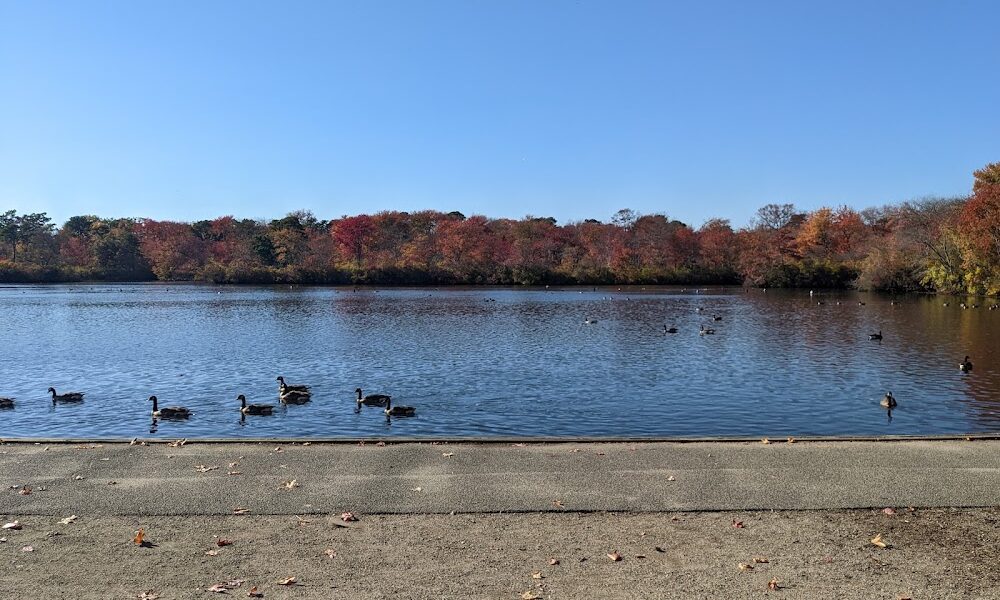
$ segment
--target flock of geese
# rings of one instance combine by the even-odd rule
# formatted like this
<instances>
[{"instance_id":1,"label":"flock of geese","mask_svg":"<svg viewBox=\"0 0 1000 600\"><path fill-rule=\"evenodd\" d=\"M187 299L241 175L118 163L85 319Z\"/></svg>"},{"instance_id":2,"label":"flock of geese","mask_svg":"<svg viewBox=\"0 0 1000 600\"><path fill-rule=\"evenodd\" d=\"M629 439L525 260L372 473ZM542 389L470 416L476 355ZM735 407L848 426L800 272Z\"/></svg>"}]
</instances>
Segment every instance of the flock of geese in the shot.
<instances>
[{"instance_id":1,"label":"flock of geese","mask_svg":"<svg viewBox=\"0 0 1000 600\"><path fill-rule=\"evenodd\" d=\"M408 417L415 416L415 408L411 406L392 405L391 396L384 394L372 394L364 395L361 388L357 388L355 392L358 412L364 406L384 408L384 414L388 417ZM282 376L277 376L279 385L278 398L282 404L304 404L310 401L312 394L309 386L301 384L287 384ZM190 418L193 414L192 410L183 406L160 406L156 395L148 397L152 407L151 416L155 419L181 420ZM248 404L245 395L241 394L236 398L240 403L240 415L252 415L267 416L273 414L275 406L271 404L255 403ZM82 392L71 392L59 393L51 387L47 390L51 397L53 404L81 403L86 395ZM14 398L0 397L0 409L14 409Z\"/></svg>"}]
</instances>

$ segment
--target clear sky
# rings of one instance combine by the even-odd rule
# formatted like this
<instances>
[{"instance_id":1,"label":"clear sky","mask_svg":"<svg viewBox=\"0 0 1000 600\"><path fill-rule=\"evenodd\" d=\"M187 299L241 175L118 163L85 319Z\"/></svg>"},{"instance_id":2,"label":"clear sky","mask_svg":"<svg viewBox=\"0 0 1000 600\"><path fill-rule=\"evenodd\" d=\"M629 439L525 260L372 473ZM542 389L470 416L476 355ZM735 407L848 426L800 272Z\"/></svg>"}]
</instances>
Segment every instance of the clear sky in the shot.
<instances>
[{"instance_id":1,"label":"clear sky","mask_svg":"<svg viewBox=\"0 0 1000 600\"><path fill-rule=\"evenodd\" d=\"M619 207L666 214L696 226L717 215L742 226L762 204L791 202L804 209L844 203L858 208L926 196L967 194L972 170L1000 158L1000 3L993 0L640 2L527 0L281 1L0 1L0 209L47 212L60 222L77 213L193 220L226 215L272 218L303 207L323 218L389 209L435 209L493 216L554 216L561 222L591 218L607 220Z\"/></svg>"}]
</instances>

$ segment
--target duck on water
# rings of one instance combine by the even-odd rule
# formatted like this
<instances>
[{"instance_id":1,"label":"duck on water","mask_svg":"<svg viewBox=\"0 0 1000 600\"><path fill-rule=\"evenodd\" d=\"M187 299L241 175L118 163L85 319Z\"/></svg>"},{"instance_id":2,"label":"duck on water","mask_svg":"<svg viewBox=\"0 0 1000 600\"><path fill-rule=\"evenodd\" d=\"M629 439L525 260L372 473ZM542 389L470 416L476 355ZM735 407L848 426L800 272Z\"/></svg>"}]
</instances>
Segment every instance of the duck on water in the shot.
<instances>
[{"instance_id":1,"label":"duck on water","mask_svg":"<svg viewBox=\"0 0 1000 600\"><path fill-rule=\"evenodd\" d=\"M190 417L192 412L184 406L158 407L158 398L154 395L149 398L153 405L152 410L152 415L154 418L175 419L186 419Z\"/></svg>"},{"instance_id":2,"label":"duck on water","mask_svg":"<svg viewBox=\"0 0 1000 600\"><path fill-rule=\"evenodd\" d=\"M246 395L240 394L237 399L241 402L241 408L240 410L243 415L271 415L273 411L273 405L267 404L247 404L245 396Z\"/></svg>"},{"instance_id":3,"label":"duck on water","mask_svg":"<svg viewBox=\"0 0 1000 600\"><path fill-rule=\"evenodd\" d=\"M389 395L381 394L375 394L363 395L363 392L361 388L356 388L355 392L357 396L356 401L358 405L373 406L386 406L391 402L391 398Z\"/></svg>"}]
</instances>

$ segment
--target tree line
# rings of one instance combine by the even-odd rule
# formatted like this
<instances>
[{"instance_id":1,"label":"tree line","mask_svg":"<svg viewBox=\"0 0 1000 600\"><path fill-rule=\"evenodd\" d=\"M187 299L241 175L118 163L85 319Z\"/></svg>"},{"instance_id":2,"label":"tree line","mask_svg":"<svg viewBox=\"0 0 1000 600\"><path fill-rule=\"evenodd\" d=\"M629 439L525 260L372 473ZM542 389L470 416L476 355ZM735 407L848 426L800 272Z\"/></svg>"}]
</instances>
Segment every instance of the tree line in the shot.
<instances>
[{"instance_id":1,"label":"tree line","mask_svg":"<svg viewBox=\"0 0 1000 600\"><path fill-rule=\"evenodd\" d=\"M202 281L220 283L418 284L484 284L507 285L572 284L737 284L774 287L857 287L876 290L1000 294L1000 162L975 171L972 194L959 198L934 198L856 211L845 206L800 213L792 204L770 204L759 209L749 227L734 229L726 219L711 219L697 229L661 214L640 215L626 208L617 212L609 223L591 219L559 226L554 218L495 219L429 210L409 213L393 211L323 220L304 210L268 222L228 216L190 223L136 218L107 219L95 216L74 216L58 228L45 213L0 212L0 282L135 281Z\"/></svg>"}]
</instances>

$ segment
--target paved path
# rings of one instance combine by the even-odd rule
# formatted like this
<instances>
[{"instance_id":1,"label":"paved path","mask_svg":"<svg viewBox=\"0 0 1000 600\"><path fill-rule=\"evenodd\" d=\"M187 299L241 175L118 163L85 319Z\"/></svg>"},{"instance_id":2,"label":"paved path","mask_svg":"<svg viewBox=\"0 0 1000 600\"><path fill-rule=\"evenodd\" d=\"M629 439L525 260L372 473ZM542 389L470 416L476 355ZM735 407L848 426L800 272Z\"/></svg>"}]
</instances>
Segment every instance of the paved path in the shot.
<instances>
[{"instance_id":1,"label":"paved path","mask_svg":"<svg viewBox=\"0 0 1000 600\"><path fill-rule=\"evenodd\" d=\"M611 511L634 512L775 509L835 509L895 506L940 507L1000 506L1000 440L957 441L747 443L621 443L491 444L390 444L385 446L334 444L269 444L245 443L130 446L126 444L0 444L0 515L223 515L241 506L258 515L292 515L345 512L402 514L561 511ZM33 489L29 495L18 493L25 484ZM298 484L290 489L282 484L293 480Z\"/></svg>"}]
</instances>

